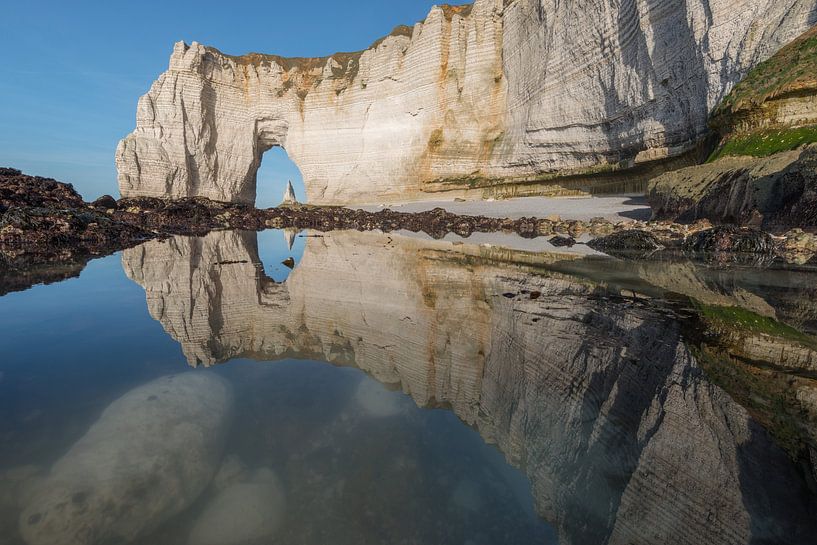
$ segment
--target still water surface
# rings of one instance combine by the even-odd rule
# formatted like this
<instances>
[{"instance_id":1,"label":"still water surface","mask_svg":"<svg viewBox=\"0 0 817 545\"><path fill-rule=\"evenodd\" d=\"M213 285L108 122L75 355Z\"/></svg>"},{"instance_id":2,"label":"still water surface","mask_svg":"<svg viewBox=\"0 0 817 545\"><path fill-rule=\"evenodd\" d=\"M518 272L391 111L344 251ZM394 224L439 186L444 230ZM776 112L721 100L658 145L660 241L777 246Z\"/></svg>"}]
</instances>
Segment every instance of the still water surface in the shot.
<instances>
[{"instance_id":1,"label":"still water surface","mask_svg":"<svg viewBox=\"0 0 817 545\"><path fill-rule=\"evenodd\" d=\"M79 278L6 295L0 305L0 544L101 543L188 544L323 543L489 544L562 543L814 543L817 530L814 472L816 396L817 274L806 270L766 270L673 263L625 262L599 257L544 252L521 239L498 246L458 240L438 241L395 234L338 232L328 234L269 231L261 233L221 232L150 243L91 263ZM294 270L281 263L290 256Z\"/></svg>"}]
</instances>

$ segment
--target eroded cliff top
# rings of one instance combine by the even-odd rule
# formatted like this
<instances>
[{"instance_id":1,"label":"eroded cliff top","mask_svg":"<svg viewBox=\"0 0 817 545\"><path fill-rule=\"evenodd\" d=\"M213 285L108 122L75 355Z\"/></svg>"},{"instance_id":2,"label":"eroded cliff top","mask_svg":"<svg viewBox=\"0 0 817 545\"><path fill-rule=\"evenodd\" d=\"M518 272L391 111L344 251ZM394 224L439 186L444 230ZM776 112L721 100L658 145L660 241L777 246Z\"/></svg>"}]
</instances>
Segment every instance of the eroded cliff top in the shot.
<instances>
[{"instance_id":1,"label":"eroded cliff top","mask_svg":"<svg viewBox=\"0 0 817 545\"><path fill-rule=\"evenodd\" d=\"M321 69L332 59L341 66L334 70L336 78L346 76L353 79L357 71L358 60L367 51L375 49L390 37L412 37L414 28L406 25L398 25L387 35L375 40L367 49L351 52L337 52L323 57L285 57L277 55L253 52L242 55L229 55L211 46L204 46L207 52L230 60L238 65L265 66L276 64L286 72L311 73ZM443 14L447 21L451 21L455 15L468 18L472 10L474 4L454 5L443 4L436 7L442 10ZM427 19L420 22L424 24Z\"/></svg>"}]
</instances>

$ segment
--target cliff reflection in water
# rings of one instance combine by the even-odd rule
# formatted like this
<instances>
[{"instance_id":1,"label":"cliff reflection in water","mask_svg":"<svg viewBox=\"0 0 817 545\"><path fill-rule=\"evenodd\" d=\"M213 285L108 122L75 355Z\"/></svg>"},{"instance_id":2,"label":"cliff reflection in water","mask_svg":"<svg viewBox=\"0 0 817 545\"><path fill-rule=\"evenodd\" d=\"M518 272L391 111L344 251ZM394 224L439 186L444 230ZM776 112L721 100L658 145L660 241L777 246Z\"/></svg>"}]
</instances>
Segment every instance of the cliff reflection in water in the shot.
<instances>
[{"instance_id":1,"label":"cliff reflection in water","mask_svg":"<svg viewBox=\"0 0 817 545\"><path fill-rule=\"evenodd\" d=\"M382 383L399 386L421 407L448 407L464 422L476 428L486 442L496 444L510 463L528 474L539 514L558 529L560 543L809 543L817 533L817 512L808 477L730 395L708 381L682 335L683 325L673 309L647 294L656 287L645 280L643 293L622 291L580 276L553 271L581 268L564 256L541 256L470 245L373 233L339 232L308 240L302 260L283 284L270 280L259 263L256 233L217 232L200 239L181 237L125 251L123 264L129 277L144 287L150 312L181 345L190 365L210 365L241 357L261 360L314 359L362 369Z\"/></svg>"}]
</instances>

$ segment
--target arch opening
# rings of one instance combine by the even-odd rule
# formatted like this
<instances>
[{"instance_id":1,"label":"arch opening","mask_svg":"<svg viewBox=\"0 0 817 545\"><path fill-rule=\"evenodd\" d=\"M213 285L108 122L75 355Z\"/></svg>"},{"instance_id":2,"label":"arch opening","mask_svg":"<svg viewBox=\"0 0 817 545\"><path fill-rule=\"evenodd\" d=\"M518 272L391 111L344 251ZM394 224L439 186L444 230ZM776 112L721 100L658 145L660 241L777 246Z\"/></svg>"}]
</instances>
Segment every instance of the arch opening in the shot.
<instances>
[{"instance_id":1,"label":"arch opening","mask_svg":"<svg viewBox=\"0 0 817 545\"><path fill-rule=\"evenodd\" d=\"M256 172L256 193L255 206L259 208L266 208L278 206L282 201L289 181L291 181L298 202L307 203L305 188L302 175L299 168L290 158L282 146L274 145L262 153L259 166Z\"/></svg>"}]
</instances>

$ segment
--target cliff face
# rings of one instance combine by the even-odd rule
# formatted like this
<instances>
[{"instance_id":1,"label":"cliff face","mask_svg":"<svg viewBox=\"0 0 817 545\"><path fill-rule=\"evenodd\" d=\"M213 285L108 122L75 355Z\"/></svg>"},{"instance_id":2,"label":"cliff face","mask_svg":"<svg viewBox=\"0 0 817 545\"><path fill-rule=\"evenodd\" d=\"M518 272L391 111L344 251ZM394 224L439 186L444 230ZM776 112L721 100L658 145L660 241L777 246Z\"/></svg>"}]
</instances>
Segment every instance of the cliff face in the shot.
<instances>
[{"instance_id":1,"label":"cliff face","mask_svg":"<svg viewBox=\"0 0 817 545\"><path fill-rule=\"evenodd\" d=\"M202 239L179 238L126 251L122 261L128 275L145 288L150 312L180 344L192 364L211 364L242 356L261 359L306 358L359 367L384 383L398 385L421 406L445 406L501 449L509 461L529 474L539 513L558 528L560 543L687 543L810 542L815 530L814 503L796 467L751 417L722 390L707 381L681 337L679 323L643 298L621 298L597 284L556 273L538 273L519 259L481 247L349 231L309 240L302 260L283 285L268 280L259 265L254 233L217 232ZM773 479L762 468L775 467Z\"/></svg>"},{"instance_id":2,"label":"cliff face","mask_svg":"<svg viewBox=\"0 0 817 545\"><path fill-rule=\"evenodd\" d=\"M713 113L710 125L717 130L721 139L720 144L707 163L662 174L649 182L649 196L655 219L672 219L685 222L704 218L716 222L760 225L767 229L817 226L817 180L814 173L817 162L817 69L817 26L784 47L771 58L755 67L729 94Z\"/></svg>"},{"instance_id":3,"label":"cliff face","mask_svg":"<svg viewBox=\"0 0 817 545\"><path fill-rule=\"evenodd\" d=\"M708 113L749 69L802 32L817 18L816 0L596 0L566 3L553 0L477 0L472 7L434 7L426 20L411 27L400 27L365 51L316 59L289 59L256 53L235 58L199 44L176 44L168 70L139 101L136 130L121 142L116 157L122 196L203 196L218 200L254 202L255 176L264 150L281 145L302 171L309 202L329 204L431 198L439 191L470 192L474 195L552 193L590 189L594 174L686 153L705 135Z\"/></svg>"}]
</instances>

